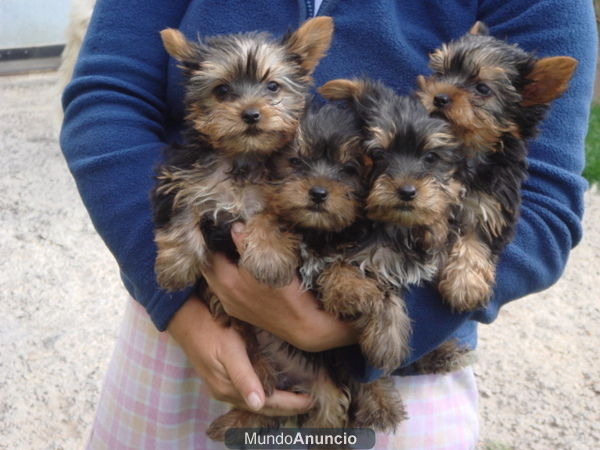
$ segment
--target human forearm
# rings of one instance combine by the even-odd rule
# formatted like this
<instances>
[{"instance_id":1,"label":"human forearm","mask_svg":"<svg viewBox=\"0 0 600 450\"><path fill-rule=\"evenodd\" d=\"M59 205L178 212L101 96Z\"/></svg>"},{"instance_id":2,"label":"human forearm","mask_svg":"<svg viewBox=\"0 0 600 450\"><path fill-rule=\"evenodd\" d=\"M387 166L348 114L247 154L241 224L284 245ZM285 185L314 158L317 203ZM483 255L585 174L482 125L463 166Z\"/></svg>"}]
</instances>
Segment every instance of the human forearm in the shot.
<instances>
[{"instance_id":1,"label":"human forearm","mask_svg":"<svg viewBox=\"0 0 600 450\"><path fill-rule=\"evenodd\" d=\"M164 329L169 319L189 294L185 292L169 295L159 290L154 278L154 249L149 192L154 183L153 176L155 167L165 142L163 125L167 108L164 99L167 55L162 49L158 33L162 28L176 25L188 2L176 1L167 3L134 1L125 3L113 0L98 2L77 66L74 78L64 93L65 120L61 138L61 145L82 197L96 228L118 261L125 282L131 294L147 308L158 328Z\"/></svg>"}]
</instances>

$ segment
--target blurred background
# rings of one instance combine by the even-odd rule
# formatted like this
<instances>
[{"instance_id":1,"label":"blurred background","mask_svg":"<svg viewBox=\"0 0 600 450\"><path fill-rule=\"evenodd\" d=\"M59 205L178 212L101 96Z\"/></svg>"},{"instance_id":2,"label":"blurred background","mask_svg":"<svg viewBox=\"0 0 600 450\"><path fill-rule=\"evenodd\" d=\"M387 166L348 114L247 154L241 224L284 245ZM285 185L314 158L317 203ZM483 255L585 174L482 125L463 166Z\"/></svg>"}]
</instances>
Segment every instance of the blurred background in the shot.
<instances>
[{"instance_id":1,"label":"blurred background","mask_svg":"<svg viewBox=\"0 0 600 450\"><path fill-rule=\"evenodd\" d=\"M117 265L94 231L61 155L57 139L60 91L67 79L94 0L79 0L72 6L69 0L0 0L0 141L2 160L0 167L0 343L0 449L79 449L85 444L127 296L119 280ZM586 146L587 161L584 175L592 186L586 195L585 240L574 250L562 280L548 290L507 305L493 325L480 327L479 359L475 366L480 390L481 449L600 449L600 306L598 291L600 278L600 197L595 186L600 179L600 79L598 75ZM60 67L62 53L68 60Z\"/></svg>"}]
</instances>

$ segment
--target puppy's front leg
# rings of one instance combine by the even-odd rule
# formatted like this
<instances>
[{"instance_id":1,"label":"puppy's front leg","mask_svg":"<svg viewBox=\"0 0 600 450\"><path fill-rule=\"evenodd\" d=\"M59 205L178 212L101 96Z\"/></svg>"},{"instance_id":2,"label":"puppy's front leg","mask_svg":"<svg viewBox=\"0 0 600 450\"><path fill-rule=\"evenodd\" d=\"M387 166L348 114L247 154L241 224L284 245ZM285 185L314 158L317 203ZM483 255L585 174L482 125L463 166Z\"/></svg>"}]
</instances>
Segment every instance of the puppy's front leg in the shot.
<instances>
[{"instance_id":1,"label":"puppy's front leg","mask_svg":"<svg viewBox=\"0 0 600 450\"><path fill-rule=\"evenodd\" d=\"M155 265L155 271L158 284L163 288L170 291L176 291L195 284L201 273L208 263L207 247L199 225L199 219L188 209L174 216L166 226L157 229L155 233L155 240L158 250Z\"/></svg>"},{"instance_id":2,"label":"puppy's front leg","mask_svg":"<svg viewBox=\"0 0 600 450\"><path fill-rule=\"evenodd\" d=\"M240 265L249 272L259 281L272 287L281 287L291 283L296 274L299 263L298 248L300 239L292 233L282 230L275 216L268 213L259 213L250 218L247 222L245 232L247 236L241 254Z\"/></svg>"},{"instance_id":3,"label":"puppy's front leg","mask_svg":"<svg viewBox=\"0 0 600 450\"><path fill-rule=\"evenodd\" d=\"M453 246L446 262L440 273L438 288L444 300L456 311L461 312L474 310L485 305L491 296L495 278L495 269L494 258L489 247L474 232L459 237Z\"/></svg>"},{"instance_id":4,"label":"puppy's front leg","mask_svg":"<svg viewBox=\"0 0 600 450\"><path fill-rule=\"evenodd\" d=\"M381 432L389 433L394 432L400 423L408 417L402 400L398 390L395 386L392 378L388 376L379 379L367 384L363 384L353 381L351 385L352 403L352 417L351 426L356 427L360 427L371 428Z\"/></svg>"},{"instance_id":5,"label":"puppy's front leg","mask_svg":"<svg viewBox=\"0 0 600 450\"><path fill-rule=\"evenodd\" d=\"M387 293L380 307L375 309L369 313L364 313L354 321L354 325L360 331L359 344L362 352L370 364L381 369L387 374L398 368L409 353L409 338L411 330L410 319L407 313L405 303L400 297L392 293Z\"/></svg>"},{"instance_id":6,"label":"puppy's front leg","mask_svg":"<svg viewBox=\"0 0 600 450\"><path fill-rule=\"evenodd\" d=\"M352 316L365 312L371 312L376 308L380 308L384 298L384 294L375 281L366 277L355 267L349 264L342 262L336 262L327 267L318 278L317 284L321 293L321 300L325 310L332 313L341 318Z\"/></svg>"}]
</instances>

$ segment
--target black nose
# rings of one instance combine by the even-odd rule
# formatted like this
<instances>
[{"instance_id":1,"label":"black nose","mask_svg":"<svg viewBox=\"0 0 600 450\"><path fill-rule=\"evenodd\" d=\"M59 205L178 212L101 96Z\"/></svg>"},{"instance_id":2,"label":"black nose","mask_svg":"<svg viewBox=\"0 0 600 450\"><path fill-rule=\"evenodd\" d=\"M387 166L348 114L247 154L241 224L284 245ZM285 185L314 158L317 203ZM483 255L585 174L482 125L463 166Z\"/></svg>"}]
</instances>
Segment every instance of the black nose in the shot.
<instances>
[{"instance_id":1,"label":"black nose","mask_svg":"<svg viewBox=\"0 0 600 450\"><path fill-rule=\"evenodd\" d=\"M313 186L309 191L309 195L311 199L314 203L321 203L325 201L328 195L328 191L324 188L320 186Z\"/></svg>"},{"instance_id":2,"label":"black nose","mask_svg":"<svg viewBox=\"0 0 600 450\"><path fill-rule=\"evenodd\" d=\"M434 106L438 107L439 108L443 108L450 104L451 100L449 96L445 94L439 94L434 97L433 102Z\"/></svg>"},{"instance_id":3,"label":"black nose","mask_svg":"<svg viewBox=\"0 0 600 450\"><path fill-rule=\"evenodd\" d=\"M398 194L402 200L406 201L410 201L414 199L416 196L417 192L415 186L411 185L403 185L405 186L401 186L398 190Z\"/></svg>"},{"instance_id":4,"label":"black nose","mask_svg":"<svg viewBox=\"0 0 600 450\"><path fill-rule=\"evenodd\" d=\"M242 119L248 124L253 124L257 123L260 119L261 116L259 111L257 109L253 108L248 108L242 112Z\"/></svg>"}]
</instances>

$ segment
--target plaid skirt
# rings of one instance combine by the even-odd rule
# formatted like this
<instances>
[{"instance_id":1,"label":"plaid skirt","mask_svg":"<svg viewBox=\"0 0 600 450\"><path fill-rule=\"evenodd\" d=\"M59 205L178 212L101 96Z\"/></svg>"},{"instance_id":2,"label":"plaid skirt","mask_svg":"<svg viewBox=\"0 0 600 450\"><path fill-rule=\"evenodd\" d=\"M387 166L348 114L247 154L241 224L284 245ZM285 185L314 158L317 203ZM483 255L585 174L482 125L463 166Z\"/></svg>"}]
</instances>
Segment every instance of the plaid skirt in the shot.
<instances>
[{"instance_id":1,"label":"plaid skirt","mask_svg":"<svg viewBox=\"0 0 600 450\"><path fill-rule=\"evenodd\" d=\"M230 409L228 405L211 398L207 388L195 373L182 350L168 334L158 332L145 311L137 302L131 300L128 305L101 394L87 449L165 449L206 450L227 448L221 443L214 442L206 437L205 430L212 420ZM445 375L396 377L396 385L404 400L409 417L394 434L377 433L375 449L472 449L476 446L478 435L477 390L471 367Z\"/></svg>"}]
</instances>

